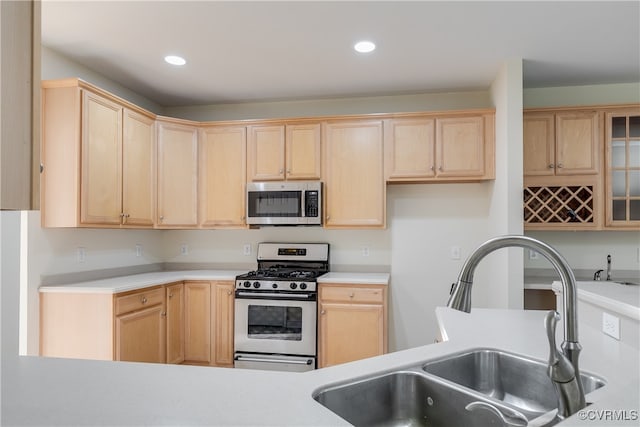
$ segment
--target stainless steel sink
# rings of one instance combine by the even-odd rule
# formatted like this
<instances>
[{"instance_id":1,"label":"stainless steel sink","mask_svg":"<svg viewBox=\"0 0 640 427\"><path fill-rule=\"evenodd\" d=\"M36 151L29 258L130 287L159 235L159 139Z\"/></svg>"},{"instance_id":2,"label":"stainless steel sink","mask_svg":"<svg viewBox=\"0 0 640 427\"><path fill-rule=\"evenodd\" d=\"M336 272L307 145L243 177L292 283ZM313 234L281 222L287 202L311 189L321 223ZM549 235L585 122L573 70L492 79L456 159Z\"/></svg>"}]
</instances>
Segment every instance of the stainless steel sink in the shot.
<instances>
[{"instance_id":1,"label":"stainless steel sink","mask_svg":"<svg viewBox=\"0 0 640 427\"><path fill-rule=\"evenodd\" d=\"M450 426L455 425L472 427L499 426L503 424L495 414L489 411L469 411L464 408L473 402L483 401L494 405L507 414L511 411L506 405L496 404L454 385L448 384L437 378L417 371L403 370L363 379L357 381L329 386L315 392L312 397L323 405L355 426Z\"/></svg>"},{"instance_id":2,"label":"stainless steel sink","mask_svg":"<svg viewBox=\"0 0 640 427\"><path fill-rule=\"evenodd\" d=\"M312 394L314 399L355 426L494 426L511 425L548 426L556 423L557 398L551 381L547 374L547 363L502 351L482 348L458 353L403 369L321 387ZM604 380L582 372L581 378L586 394L605 385Z\"/></svg>"},{"instance_id":3,"label":"stainless steel sink","mask_svg":"<svg viewBox=\"0 0 640 427\"><path fill-rule=\"evenodd\" d=\"M423 365L424 371L470 389L475 390L491 398L514 407L528 417L535 417L557 408L557 398L552 383L547 374L547 363L498 350L488 349L476 349L429 362ZM586 394L605 385L604 380L582 372L580 377Z\"/></svg>"}]
</instances>

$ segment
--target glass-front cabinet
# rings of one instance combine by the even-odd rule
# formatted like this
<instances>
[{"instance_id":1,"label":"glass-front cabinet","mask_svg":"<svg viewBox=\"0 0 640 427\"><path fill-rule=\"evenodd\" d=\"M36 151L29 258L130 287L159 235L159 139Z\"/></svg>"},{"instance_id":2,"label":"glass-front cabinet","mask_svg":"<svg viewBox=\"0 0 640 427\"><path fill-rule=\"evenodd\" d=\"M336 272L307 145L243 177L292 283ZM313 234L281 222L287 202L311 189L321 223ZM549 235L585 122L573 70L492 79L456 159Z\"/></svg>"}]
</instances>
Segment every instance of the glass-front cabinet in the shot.
<instances>
[{"instance_id":1,"label":"glass-front cabinet","mask_svg":"<svg viewBox=\"0 0 640 427\"><path fill-rule=\"evenodd\" d=\"M606 114L606 199L607 203L606 210L606 225L616 227L640 227L640 109L632 109L625 111L611 112Z\"/></svg>"}]
</instances>

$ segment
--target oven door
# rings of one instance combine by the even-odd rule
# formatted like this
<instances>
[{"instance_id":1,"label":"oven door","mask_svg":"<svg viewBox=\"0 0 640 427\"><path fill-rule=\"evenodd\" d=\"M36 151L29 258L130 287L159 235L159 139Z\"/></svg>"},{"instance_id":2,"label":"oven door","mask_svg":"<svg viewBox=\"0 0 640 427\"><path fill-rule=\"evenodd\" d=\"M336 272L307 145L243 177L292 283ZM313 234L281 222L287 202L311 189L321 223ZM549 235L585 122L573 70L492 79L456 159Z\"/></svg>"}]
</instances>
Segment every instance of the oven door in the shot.
<instances>
[{"instance_id":1,"label":"oven door","mask_svg":"<svg viewBox=\"0 0 640 427\"><path fill-rule=\"evenodd\" d=\"M272 299L263 294L258 297L252 297L249 292L237 291L235 302L235 330L234 339L236 352L245 352L316 356L316 346L317 302L308 300L303 301L288 299ZM279 294L273 293L274 298Z\"/></svg>"}]
</instances>

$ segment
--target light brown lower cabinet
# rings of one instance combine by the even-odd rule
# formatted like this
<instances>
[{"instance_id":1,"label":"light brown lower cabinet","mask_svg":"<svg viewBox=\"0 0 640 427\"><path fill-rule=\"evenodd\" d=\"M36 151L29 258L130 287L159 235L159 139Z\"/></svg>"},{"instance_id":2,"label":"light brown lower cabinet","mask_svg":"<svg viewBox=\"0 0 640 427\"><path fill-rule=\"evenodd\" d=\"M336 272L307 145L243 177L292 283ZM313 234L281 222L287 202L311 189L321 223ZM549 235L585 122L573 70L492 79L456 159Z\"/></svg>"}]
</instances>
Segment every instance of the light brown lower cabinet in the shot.
<instances>
[{"instance_id":1,"label":"light brown lower cabinet","mask_svg":"<svg viewBox=\"0 0 640 427\"><path fill-rule=\"evenodd\" d=\"M384 354L387 350L387 286L381 285L321 284L319 288L318 327L318 367L325 367Z\"/></svg>"},{"instance_id":2,"label":"light brown lower cabinet","mask_svg":"<svg viewBox=\"0 0 640 427\"><path fill-rule=\"evenodd\" d=\"M234 281L186 281L115 294L48 292L40 293L40 352L42 356L163 363L190 363L202 365L233 366L233 333Z\"/></svg>"}]
</instances>

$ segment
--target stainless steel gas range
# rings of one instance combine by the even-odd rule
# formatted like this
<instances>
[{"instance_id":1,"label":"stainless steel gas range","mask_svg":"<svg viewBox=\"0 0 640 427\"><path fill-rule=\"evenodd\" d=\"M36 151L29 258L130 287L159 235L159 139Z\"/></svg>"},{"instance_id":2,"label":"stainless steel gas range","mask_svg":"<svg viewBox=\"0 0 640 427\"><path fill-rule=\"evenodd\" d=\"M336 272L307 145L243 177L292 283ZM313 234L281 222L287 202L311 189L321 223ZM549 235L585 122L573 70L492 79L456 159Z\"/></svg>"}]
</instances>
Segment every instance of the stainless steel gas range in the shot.
<instances>
[{"instance_id":1,"label":"stainless steel gas range","mask_svg":"<svg viewBox=\"0 0 640 427\"><path fill-rule=\"evenodd\" d=\"M236 277L235 294L235 343L234 366L240 368L293 371L308 371L316 368L317 345L317 278L329 270L329 245L325 243L259 243L257 257L258 269Z\"/></svg>"}]
</instances>

